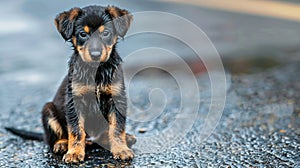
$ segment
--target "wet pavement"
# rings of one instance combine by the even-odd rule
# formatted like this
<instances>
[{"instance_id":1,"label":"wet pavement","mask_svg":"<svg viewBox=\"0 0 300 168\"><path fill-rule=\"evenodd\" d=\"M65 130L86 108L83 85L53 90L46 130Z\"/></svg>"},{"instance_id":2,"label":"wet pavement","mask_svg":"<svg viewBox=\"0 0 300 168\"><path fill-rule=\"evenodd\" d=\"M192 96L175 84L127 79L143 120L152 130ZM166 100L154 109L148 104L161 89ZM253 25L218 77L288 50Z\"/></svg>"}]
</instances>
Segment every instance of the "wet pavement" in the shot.
<instances>
[{"instance_id":1,"label":"wet pavement","mask_svg":"<svg viewBox=\"0 0 300 168\"><path fill-rule=\"evenodd\" d=\"M131 164L127 163L124 165L145 166L149 165L156 166L201 167L295 167L300 166L300 158L299 154L300 146L300 119L299 93L300 83L297 72L300 72L300 62L296 61L260 73L226 76L231 84L227 91L226 106L217 127L207 139L199 139L205 118L208 112L209 98L209 84L205 75L199 76L198 80L202 97L197 119L193 121L193 127L179 143L161 152L144 153L133 146L136 156ZM39 110L43 99L53 94L53 90L47 89L20 98L9 111L1 113L0 148L1 154L0 167L13 167L30 166L37 167L66 166L61 161L61 157L51 154L43 142L29 141L12 135L4 130L3 126L15 125L20 128L37 131L41 131L41 126ZM164 116L144 123L138 123L134 120L135 112L130 110L127 131L139 137L150 136L167 128L168 124L173 122L174 112L177 108L178 95L175 84L164 92L174 104L170 103L163 112ZM88 151L86 161L78 166L85 167L123 165L113 160L108 152L100 149ZM135 105L142 108L147 106L147 99L148 95L143 87L149 88L151 84L141 87L139 82L154 83L153 79L149 80L141 75L139 79L133 80L132 85L139 90L131 93L133 99L137 96L141 98L134 101ZM169 80L165 76L156 80Z\"/></svg>"},{"instance_id":2,"label":"wet pavement","mask_svg":"<svg viewBox=\"0 0 300 168\"><path fill-rule=\"evenodd\" d=\"M175 121L181 122L178 118L181 99L199 103L199 107L194 118L187 116L190 122L180 123L182 127L187 124L192 127L177 141L169 142L165 139L150 141L142 146L133 146L136 156L131 163L121 163L113 160L109 152L102 149L89 149L84 163L75 165L81 167L107 167L122 166L137 167L148 166L159 167L163 166L186 167L300 167L300 80L299 76L300 68L300 43L295 34L299 33L294 28L299 24L275 20L267 20L272 25L282 25L274 32L270 32L267 25L258 31L252 27L240 29L246 32L256 32L252 39L234 48L235 43L243 40L234 41L232 33L213 36L217 32L221 31L217 25L214 30L204 26L204 31L208 33L221 55L226 69L226 103L222 116L216 116L217 124L216 128L207 134L203 133L205 123L208 118L211 101L211 88L210 77L204 72L195 75L199 88L196 92L201 96L196 98L193 94L180 92L180 87L170 74L158 69L147 69L136 75L127 88L131 105L128 111L127 131L136 135L138 140L147 137L153 138L161 135L171 127L175 127L175 131L169 133L164 137L177 137L182 128L177 128L171 124ZM7 11L23 11L22 15L11 16L12 20L33 19L32 23L40 23L35 25L23 25L23 29L17 29L1 35L1 41L0 70L0 105L1 109L0 118L0 167L69 167L61 162L61 156L52 155L43 142L24 140L5 131L4 126L10 126L38 132L42 132L42 126L40 118L40 111L44 103L51 100L66 71L67 56L71 53L56 32L51 20L57 12L71 7L70 2L65 2L60 5L60 9L55 8L55 4L46 5L42 2L36 1L34 5L30 3L7 3ZM255 41L259 41L268 35L259 36L266 32L275 33L290 27L290 32L285 32L283 41L278 42L279 36L271 37L270 41L276 41L268 44L268 38L260 43L267 43L268 47L257 47ZM144 2L147 7L142 7L136 4L131 6L118 0L117 4L126 8L139 9L151 9L151 2ZM143 43L130 48L126 48L125 42L121 42L119 50L126 55L131 51L143 47ZM146 114L141 112L151 109L151 103L164 108L156 113ZM250 16L238 16L236 20L248 18L252 22L263 24L263 19ZM151 98L150 91L157 97L166 99L163 105ZM215 13L211 16L215 22L220 11L215 12L202 9L203 13ZM134 45L142 36L135 39L128 39L129 45ZM178 11L189 9L199 10L193 7L183 6ZM45 13L35 6L47 6ZM158 93L152 88L160 88L164 95ZM175 11L176 4L165 10ZM213 22L203 18L208 26ZM183 57L191 54L185 50ZM156 4L163 11L165 6ZM42 13L37 15L27 12L31 10L35 13ZM23 22L17 22L21 28ZM170 50L177 48L170 45ZM196 17L190 17L194 22ZM225 15L234 15L227 12ZM246 45L250 48L245 51ZM189 110L189 106L183 108ZM52 27L48 29L42 27ZM161 147L158 151L157 146ZM229 44L225 45L228 40Z\"/></svg>"}]
</instances>

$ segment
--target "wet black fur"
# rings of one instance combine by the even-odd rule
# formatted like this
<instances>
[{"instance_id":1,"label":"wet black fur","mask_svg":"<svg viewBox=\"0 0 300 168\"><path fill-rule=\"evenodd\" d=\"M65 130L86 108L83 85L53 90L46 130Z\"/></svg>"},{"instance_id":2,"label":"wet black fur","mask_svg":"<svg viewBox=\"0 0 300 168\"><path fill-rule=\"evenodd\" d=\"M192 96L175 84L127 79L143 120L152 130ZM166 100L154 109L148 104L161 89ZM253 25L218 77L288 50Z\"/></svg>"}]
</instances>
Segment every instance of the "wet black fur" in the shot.
<instances>
[{"instance_id":1,"label":"wet black fur","mask_svg":"<svg viewBox=\"0 0 300 168\"><path fill-rule=\"evenodd\" d=\"M82 133L79 128L79 114L84 113L87 117L92 113L97 113L103 115L104 119L109 123L109 115L113 112L116 116L118 133L125 131L126 113L127 106L123 75L123 72L121 66L122 60L116 50L116 46L113 46L110 57L106 62L100 63L87 63L82 60L74 45L74 52L69 61L68 66L68 73L62 82L52 102L49 102L44 105L42 112L42 119L45 132L44 137L52 152L55 141L62 139L68 139L68 127L70 127L72 134L76 135L78 141L81 137ZM119 37L123 38L129 26L123 25L112 20L113 18L108 12L106 7L96 6L89 6L81 9L77 8L80 11L74 20L68 20L68 18L59 18L59 16L54 20L58 23L57 28L60 32L63 38L67 41L71 41L71 37L85 25L96 28L108 22L113 21L115 26L114 33L118 33ZM72 81L81 82L85 85L91 84L95 84L95 92L89 93L84 98L73 95ZM97 91L97 86L111 85L116 82L120 82L122 85L121 93L114 97L111 94L101 93ZM62 129L62 136L59 138L54 129L53 131L48 123L50 118L54 118L58 122ZM92 100L87 102L87 110L83 112L78 110L75 106L74 100L85 99ZM23 131L8 128L12 132L25 138L41 140L41 134L33 134L26 136ZM125 18L122 22L127 24L129 22L129 18ZM95 64L99 64L96 67ZM133 144L127 144L130 146Z\"/></svg>"},{"instance_id":2,"label":"wet black fur","mask_svg":"<svg viewBox=\"0 0 300 168\"><path fill-rule=\"evenodd\" d=\"M126 100L123 73L121 66L122 59L117 52L115 45L112 49L111 55L107 62L101 63L97 66L94 65L98 63L87 63L82 61L78 52L74 47L74 53L71 57L69 63L69 68L68 73L55 97L53 102L55 107L59 107L58 111L62 112L55 115L66 125L71 126L72 134L77 135L78 141L81 137L81 132L79 128L79 113L85 113L87 112L78 111L74 106L74 99L83 99L80 97L73 95L72 90L72 81L81 82L86 85L91 84L96 84L96 86L109 85L113 84L113 82L122 82L122 88L121 92L118 96L113 98L112 95L101 93L101 95L96 95L97 91L95 87L95 93L86 96L87 100L87 105L89 113L100 112L109 124L108 116L111 112L115 112L117 120L117 127L119 132L124 131L126 119L126 111L127 107ZM76 21L71 24L75 27L72 34L66 29L67 33L62 32L63 36L67 40L76 32L83 28L84 24L89 26L97 29L100 25L103 25L108 22L112 21L112 16L107 13L106 8L97 6L90 6L82 9ZM43 115L44 125L46 134L50 147L52 147L57 139L55 133L47 128L47 122L48 115ZM95 102L89 101L95 99L100 110L99 112L96 105L95 107ZM65 126L63 130L67 133ZM118 106L115 106L117 102ZM90 114L84 114L88 116Z\"/></svg>"},{"instance_id":3,"label":"wet black fur","mask_svg":"<svg viewBox=\"0 0 300 168\"><path fill-rule=\"evenodd\" d=\"M73 95L71 86L73 81L81 82L87 84L91 84L95 83L96 86L103 85L110 85L117 82L122 82L123 88L119 96L112 98L112 95L101 93L100 98L96 99L97 95L96 87L94 94L88 95L90 100L94 99L96 100L97 102L101 112L108 123L109 123L108 116L110 112L115 111L117 116L119 129L123 131L125 126L126 118L125 119L127 106L126 101L124 81L123 76L123 72L121 68L122 59L121 58L114 47L112 50L110 57L108 61L104 63L100 63L98 67L92 67L88 64L82 61L77 51L73 54L69 62L69 66L67 90L67 109L66 118L68 123L72 125L72 132L80 137L80 133L78 123L78 113L74 107L74 98L78 98ZM91 109L91 112L97 112L92 101L86 101L90 104L86 105ZM118 103L118 107L117 109L115 103ZM76 73L74 73L74 69L76 69Z\"/></svg>"},{"instance_id":4,"label":"wet black fur","mask_svg":"<svg viewBox=\"0 0 300 168\"><path fill-rule=\"evenodd\" d=\"M108 85L112 84L113 77L117 72L119 67L122 60L116 50L114 45L108 62L100 63L98 67L94 67L94 65L91 65L82 61L76 49L69 62L68 82L67 89L67 108L66 119L69 125L72 125L72 133L76 135L80 140L81 133L78 126L79 120L78 113L74 107L74 96L72 93L72 81L81 82L87 84L92 84L96 83L97 86L102 85ZM97 28L106 23L112 21L112 17L104 10L107 8L100 8L97 6L88 6L90 7L82 8L83 12L75 22L75 32L81 30L84 25L88 25L90 27ZM114 102L111 95L102 94L97 101L101 111L104 117L109 123L108 116L111 111L114 110L117 112L118 124L121 130L124 130L125 124L125 117L122 115L126 115L126 99L124 90L120 97L114 100L120 99L125 105L119 107L123 109L116 109ZM124 89L123 74L117 74L115 82L119 82L117 80L122 80L123 87ZM87 105L93 112L97 111L94 106L93 102ZM93 96L96 98L96 87L95 89L95 95L89 95L89 99L93 99ZM86 101L89 103L91 101ZM76 73L73 71L76 70Z\"/></svg>"}]
</instances>

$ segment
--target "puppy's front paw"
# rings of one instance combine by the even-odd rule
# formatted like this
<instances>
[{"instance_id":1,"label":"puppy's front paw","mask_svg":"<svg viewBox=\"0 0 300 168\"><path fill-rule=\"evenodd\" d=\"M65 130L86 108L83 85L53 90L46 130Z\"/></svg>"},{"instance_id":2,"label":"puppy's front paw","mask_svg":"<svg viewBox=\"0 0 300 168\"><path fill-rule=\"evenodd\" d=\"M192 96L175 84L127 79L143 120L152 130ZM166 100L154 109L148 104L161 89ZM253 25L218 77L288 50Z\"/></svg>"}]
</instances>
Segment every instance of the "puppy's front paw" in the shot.
<instances>
[{"instance_id":1,"label":"puppy's front paw","mask_svg":"<svg viewBox=\"0 0 300 168\"><path fill-rule=\"evenodd\" d=\"M81 150L82 151L68 151L63 157L63 161L66 163L76 163L84 161L85 153L85 152Z\"/></svg>"},{"instance_id":2,"label":"puppy's front paw","mask_svg":"<svg viewBox=\"0 0 300 168\"><path fill-rule=\"evenodd\" d=\"M114 159L129 160L133 159L134 155L133 151L126 146L127 145L121 145L123 146L112 147L111 152L114 158Z\"/></svg>"}]
</instances>

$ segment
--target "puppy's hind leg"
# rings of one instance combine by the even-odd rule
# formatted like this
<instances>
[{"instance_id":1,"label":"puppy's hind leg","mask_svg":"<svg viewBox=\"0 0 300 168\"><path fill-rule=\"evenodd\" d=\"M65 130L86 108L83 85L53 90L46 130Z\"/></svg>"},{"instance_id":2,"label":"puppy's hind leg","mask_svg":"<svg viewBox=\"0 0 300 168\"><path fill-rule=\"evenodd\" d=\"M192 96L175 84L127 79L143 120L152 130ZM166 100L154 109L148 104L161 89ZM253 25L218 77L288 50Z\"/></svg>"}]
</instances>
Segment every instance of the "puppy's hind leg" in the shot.
<instances>
[{"instance_id":1,"label":"puppy's hind leg","mask_svg":"<svg viewBox=\"0 0 300 168\"><path fill-rule=\"evenodd\" d=\"M45 138L49 146L51 151L62 154L66 152L67 150L68 142L67 138L68 136L66 126L66 121L65 117L62 112L58 111L54 104L51 102L49 102L44 105L42 112L42 117L43 125L45 132Z\"/></svg>"}]
</instances>

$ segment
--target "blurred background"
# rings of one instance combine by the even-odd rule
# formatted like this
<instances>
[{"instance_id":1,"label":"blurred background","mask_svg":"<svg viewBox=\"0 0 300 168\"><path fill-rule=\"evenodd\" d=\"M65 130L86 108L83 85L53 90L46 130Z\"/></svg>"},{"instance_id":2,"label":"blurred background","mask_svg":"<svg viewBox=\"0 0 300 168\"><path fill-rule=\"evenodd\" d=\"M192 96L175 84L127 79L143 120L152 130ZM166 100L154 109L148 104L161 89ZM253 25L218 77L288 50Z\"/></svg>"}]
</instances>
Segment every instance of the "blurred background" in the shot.
<instances>
[{"instance_id":1,"label":"blurred background","mask_svg":"<svg viewBox=\"0 0 300 168\"><path fill-rule=\"evenodd\" d=\"M26 96L31 92L40 92L44 90L55 92L61 80L66 73L67 61L72 54L71 45L63 40L55 28L53 21L56 15L75 6L83 7L92 4L108 5L112 4L128 10L136 16L128 34L144 29L144 25L149 24L173 33L182 35L190 41L188 45L181 40L171 36L157 33L142 33L129 36L119 42L118 49L120 55L124 58L146 48L160 48L172 53L184 60L195 75L206 72L206 68L201 57L213 60L219 55L227 72L234 75L256 73L287 64L292 61L299 61L300 43L300 4L295 0L272 1L238 0L223 1L217 0L208 1L202 0L194 0L186 2L181 0L149 1L133 1L129 2L115 1L108 3L101 1L80 1L74 2L70 0L64 1L53 1L49 2L35 0L31 1L2 2L0 34L1 38L0 59L0 72L1 80L0 84L1 98L0 104L3 110L8 111L15 103L17 99ZM128 60L124 66L127 71L135 71L136 66L151 62L154 65L167 67L168 69L176 70L181 69L171 57L161 57L167 52L161 51L145 51L142 55ZM140 17L144 11L159 11L177 15L181 20L185 19L193 25L198 27L204 40L197 39L186 27L191 25L179 25L176 19L167 20L163 17ZM196 46L202 55L199 55L191 45ZM51 100L51 96L45 94L45 99Z\"/></svg>"},{"instance_id":2,"label":"blurred background","mask_svg":"<svg viewBox=\"0 0 300 168\"><path fill-rule=\"evenodd\" d=\"M204 32L215 47L223 61L225 68L235 74L250 73L281 65L290 60L299 60L300 33L299 29L300 21L300 5L297 0L267 1L243 0L220 1L216 0L210 1L194 0L186 2L181 0L167 0L165 1L133 1L129 2L115 1L109 3L127 9L133 13L147 11L159 11L172 13L189 20ZM75 2L71 1L55 1L49 2L34 0L33 1L1 2L2 6L0 23L1 49L0 47L1 59L0 65L1 81L6 84L2 89L9 92L14 91L14 87L8 89L7 83L31 85L51 82L48 87L55 87L51 84L57 82L66 73L66 63L72 52L69 44L64 42L58 33L53 23L54 17L60 12L75 6L81 7L90 4L109 5L102 1ZM125 39L119 43L119 53L124 57L137 50L147 47L160 47L173 52L182 58L191 65L193 72L198 73L205 70L199 61L194 60L198 56L191 49L180 41L173 38L153 33L146 33ZM140 57L146 62L150 59L162 64L169 64L173 61L155 59L147 55ZM133 26L141 26L148 21L139 19L133 21ZM181 26L169 20L169 29L173 30ZM155 22L157 27L164 25L158 18ZM195 43L201 43L196 39L190 39ZM189 34L187 30L181 34ZM203 44L202 52L206 50ZM134 61L130 66L135 66ZM211 54L207 50L206 54Z\"/></svg>"},{"instance_id":3,"label":"blurred background","mask_svg":"<svg viewBox=\"0 0 300 168\"><path fill-rule=\"evenodd\" d=\"M139 16L145 11L158 11L174 14L199 28L203 38L202 40L191 34L189 29L174 20L166 20L164 16L155 18L136 17L129 32L129 36L119 42L118 51L123 58L148 48L154 48L124 63L125 71L129 72L134 71L141 65L150 63L159 67L166 67L169 71L182 71L179 65L170 57L163 57L163 54L172 54L184 61L198 80L202 99L210 98L210 79L207 73L207 68L201 57L214 60L219 55L225 69L227 81L227 102L224 113L238 115L229 120L237 121L239 116L246 116L236 108L243 106L234 104L241 100L240 95L245 96L247 102L250 94L256 94L268 103L275 103L293 104L293 111L286 114L296 119L288 128L296 128L296 132L299 132L299 85L300 49L300 2L296 0L206 0L165 0L141 1L137 0L125 1L101 1L97 0L81 1L66 0L62 1L57 0L49 1L32 0L30 1L1 1L0 20L0 103L1 110L0 117L0 151L4 151L3 156L8 155L6 150L8 142L7 133L1 127L18 122L18 127L38 131L42 131L39 112L44 103L51 100L67 70L67 62L72 53L71 45L63 40L57 31L53 20L57 14L76 6L81 7L92 4L103 5L113 5L126 9ZM163 79L167 79L164 72L152 69L148 71L139 73L141 79L137 79L128 90L132 93L130 98L133 104L143 109L149 108L148 91L144 89L160 85L165 92L165 96L176 97L178 90L176 83L168 81L165 86ZM128 130L136 134L155 133L160 130L167 128L168 122L164 126L146 122L129 124ZM143 30L146 23L159 28L187 37L190 43L186 43L169 35L154 33L144 33L132 35L137 30ZM279 92L271 96L260 95L260 91L267 90L291 90L286 92L287 96L277 101L276 97L283 94ZM273 83L276 85L280 83L292 83L278 88L266 82L271 82L264 74L269 72L269 76L275 76L279 83ZM136 114L132 108L129 112L132 120L147 119L146 114ZM171 99L168 103L167 111L178 107L179 99ZM205 117L208 107L198 111L200 116ZM198 55L190 45L196 46L202 55ZM164 122L173 117L163 116ZM255 81L253 85L248 85L250 80ZM238 81L236 85L232 86L232 81ZM270 115L274 109L268 107ZM166 52L155 49L164 48ZM200 100L204 105L208 101ZM17 156L22 159L27 156ZM261 82L255 85L256 80ZM288 162L296 164L298 157L295 162ZM279 113L285 113L279 109ZM250 87L256 88L251 91ZM255 98L256 103L260 102ZM199 119L200 126L202 121Z\"/></svg>"}]
</instances>

